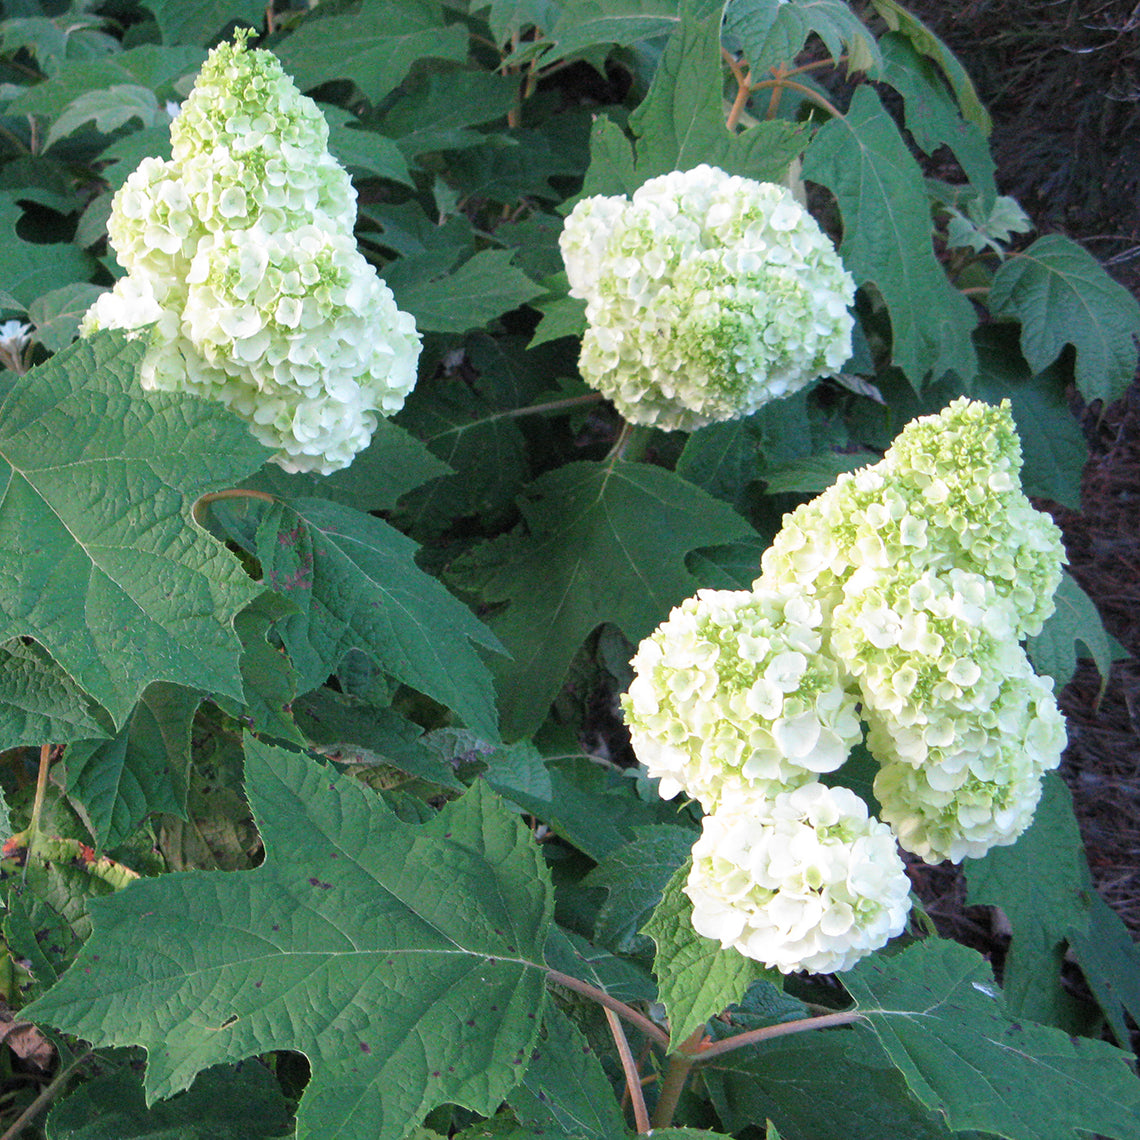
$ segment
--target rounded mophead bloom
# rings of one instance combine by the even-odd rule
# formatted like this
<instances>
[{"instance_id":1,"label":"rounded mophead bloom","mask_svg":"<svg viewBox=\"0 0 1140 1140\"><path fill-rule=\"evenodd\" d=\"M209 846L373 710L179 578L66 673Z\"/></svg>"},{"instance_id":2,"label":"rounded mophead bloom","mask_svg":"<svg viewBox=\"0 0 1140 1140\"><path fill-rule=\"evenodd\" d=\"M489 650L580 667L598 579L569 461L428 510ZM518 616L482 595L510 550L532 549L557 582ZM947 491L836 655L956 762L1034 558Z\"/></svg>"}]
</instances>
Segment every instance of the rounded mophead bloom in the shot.
<instances>
[{"instance_id":1,"label":"rounded mophead bloom","mask_svg":"<svg viewBox=\"0 0 1140 1140\"><path fill-rule=\"evenodd\" d=\"M357 249L353 235L356 196L348 174L327 151L328 127L314 101L300 94L271 53L247 49L241 34L212 51L172 128L172 161L146 158L115 195L108 227L110 241L128 275L89 309L80 331L86 335L100 328L151 329L140 377L145 388L188 392L219 400L248 421L254 435L277 453L272 458L286 470L328 473L347 466L369 443L379 416L397 412L415 381L420 342L413 318L396 307L392 294Z\"/></svg>"},{"instance_id":2,"label":"rounded mophead bloom","mask_svg":"<svg viewBox=\"0 0 1140 1140\"><path fill-rule=\"evenodd\" d=\"M684 891L693 903L692 923L698 933L782 972L805 971L823 973L844 970L903 930L909 910L909 882L889 827L870 817L862 800L848 789L811 782L768 799L747 793L734 798L703 819L701 836L692 849L692 868Z\"/></svg>"},{"instance_id":3,"label":"rounded mophead bloom","mask_svg":"<svg viewBox=\"0 0 1140 1140\"><path fill-rule=\"evenodd\" d=\"M632 662L636 676L622 702L635 752L652 777L660 777L659 794L668 799L683 791L710 810L746 789L775 793L815 779L818 774L839 769L863 734L856 709L857 689L843 678L835 661L821 651L820 607L791 590L757 588L751 591L703 590L674 609L656 631L642 642Z\"/></svg>"},{"instance_id":4,"label":"rounded mophead bloom","mask_svg":"<svg viewBox=\"0 0 1140 1140\"><path fill-rule=\"evenodd\" d=\"M609 398L628 421L684 431L749 414L770 400L794 393L817 377L837 372L850 355L854 282L818 225L785 187L729 175L717 168L705 165L648 180L631 198L594 197L581 200L566 220L560 244L573 296L586 300L587 328L578 365L585 380Z\"/></svg>"}]
</instances>

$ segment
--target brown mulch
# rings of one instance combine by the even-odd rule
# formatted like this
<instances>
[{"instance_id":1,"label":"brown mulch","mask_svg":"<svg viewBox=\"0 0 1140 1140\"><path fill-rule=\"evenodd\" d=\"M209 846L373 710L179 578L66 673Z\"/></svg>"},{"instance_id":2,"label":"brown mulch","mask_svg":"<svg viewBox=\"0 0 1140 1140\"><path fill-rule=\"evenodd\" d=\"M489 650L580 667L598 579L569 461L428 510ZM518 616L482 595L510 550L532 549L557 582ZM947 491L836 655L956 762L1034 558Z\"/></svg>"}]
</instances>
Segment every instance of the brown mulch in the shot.
<instances>
[{"instance_id":1,"label":"brown mulch","mask_svg":"<svg viewBox=\"0 0 1140 1140\"><path fill-rule=\"evenodd\" d=\"M994 118L993 145L1000 191L1016 196L1031 215L1039 233L1062 232L1085 246L1140 301L1140 6L1133 0L1057 0L1047 5L1035 0L909 0L907 5L941 35L964 62ZM1069 740L1060 771L1071 791L1094 882L1102 896L1140 939L1140 370L1123 398L1106 408L1097 403L1087 407L1074 392L1073 407L1089 445L1079 511L1048 505L1064 536L1072 575L1095 603L1106 629L1122 646L1106 684L1090 661L1083 660L1058 700L1068 720ZM916 884L944 932L987 952L999 967L1007 941L989 907L966 907L962 873L945 866L920 875Z\"/></svg>"}]
</instances>

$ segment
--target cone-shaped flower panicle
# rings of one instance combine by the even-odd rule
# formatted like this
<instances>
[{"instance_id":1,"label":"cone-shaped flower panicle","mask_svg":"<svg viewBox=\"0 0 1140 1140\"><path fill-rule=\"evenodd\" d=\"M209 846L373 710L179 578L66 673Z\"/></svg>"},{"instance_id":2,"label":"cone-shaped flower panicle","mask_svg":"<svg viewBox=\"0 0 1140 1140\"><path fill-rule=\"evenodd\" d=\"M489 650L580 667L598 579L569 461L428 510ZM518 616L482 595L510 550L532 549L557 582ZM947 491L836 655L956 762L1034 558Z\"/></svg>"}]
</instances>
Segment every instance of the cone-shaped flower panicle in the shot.
<instances>
[{"instance_id":1,"label":"cone-shaped flower panicle","mask_svg":"<svg viewBox=\"0 0 1140 1140\"><path fill-rule=\"evenodd\" d=\"M909 910L909 882L889 827L869 817L863 801L848 789L811 782L769 798L748 791L725 803L703 820L702 834L692 849L692 867L685 890L693 904L693 927L698 933L785 973L802 970L819 973L844 970L903 930Z\"/></svg>"},{"instance_id":2,"label":"cone-shaped flower panicle","mask_svg":"<svg viewBox=\"0 0 1140 1140\"><path fill-rule=\"evenodd\" d=\"M772 399L792 394L817 377L838 371L851 353L853 282L825 234L785 187L729 175L717 168L704 165L651 179L627 198L594 197L581 200L567 219L560 243L573 297L586 299L587 328L578 365L585 380L609 398L628 421L683 431L749 414Z\"/></svg>"},{"instance_id":3,"label":"cone-shaped flower panicle","mask_svg":"<svg viewBox=\"0 0 1140 1140\"><path fill-rule=\"evenodd\" d=\"M248 421L255 436L277 452L274 458L285 470L328 473L348 465L369 442L379 416L396 412L415 383L420 341L412 316L398 310L391 292L359 252L354 239L355 193L347 173L327 151L328 126L315 103L300 93L270 52L248 49L243 34L212 51L171 129L173 160L146 158L115 195L107 233L127 276L90 308L81 329L152 327L141 379L145 388L190 392L221 401Z\"/></svg>"}]
</instances>

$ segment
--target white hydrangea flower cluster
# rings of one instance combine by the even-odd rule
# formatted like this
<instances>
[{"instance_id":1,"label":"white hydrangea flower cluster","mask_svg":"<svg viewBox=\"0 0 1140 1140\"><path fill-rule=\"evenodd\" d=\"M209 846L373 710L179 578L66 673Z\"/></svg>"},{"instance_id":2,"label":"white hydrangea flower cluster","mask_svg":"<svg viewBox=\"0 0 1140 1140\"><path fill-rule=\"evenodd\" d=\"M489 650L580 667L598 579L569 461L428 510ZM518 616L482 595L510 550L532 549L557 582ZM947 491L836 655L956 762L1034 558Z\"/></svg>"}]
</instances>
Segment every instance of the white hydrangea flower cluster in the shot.
<instances>
[{"instance_id":1,"label":"white hydrangea flower cluster","mask_svg":"<svg viewBox=\"0 0 1140 1140\"><path fill-rule=\"evenodd\" d=\"M327 151L328 127L315 103L300 93L271 53L246 48L246 33L212 51L171 129L172 161L146 158L115 195L108 230L111 243L128 275L91 307L80 329L153 327L141 374L144 388L187 391L221 401L248 421L254 436L278 452L273 458L286 470L328 473L344 467L369 443L379 416L396 412L415 383L420 341L412 316L398 310L391 292L357 249L353 236L356 196L347 173Z\"/></svg>"},{"instance_id":2,"label":"white hydrangea flower cluster","mask_svg":"<svg viewBox=\"0 0 1140 1140\"><path fill-rule=\"evenodd\" d=\"M845 789L824 787L817 776L838 769L862 737L857 687L825 649L822 607L792 583L759 582L749 591L704 590L680 605L639 648L632 662L636 675L622 703L636 753L667 799L682 792L700 801L706 812L685 891L694 904L693 927L700 933L781 970L840 971L902 930L908 911L909 883L888 826L869 818L864 803Z\"/></svg>"},{"instance_id":3,"label":"white hydrangea flower cluster","mask_svg":"<svg viewBox=\"0 0 1140 1140\"><path fill-rule=\"evenodd\" d=\"M1029 503L1020 488L1021 450L1007 402L998 408L961 398L937 415L908 424L880 463L840 479L835 486L791 515L762 561L764 579L798 580L829 612L827 649L859 685L863 716L870 726L869 746L882 767L873 786L883 814L906 848L930 862L980 856L993 846L1013 843L1033 818L1044 772L1058 765L1066 737L1049 680L1036 676L1019 642L1039 631L1051 612L1065 557L1056 525Z\"/></svg>"},{"instance_id":4,"label":"white hydrangea flower cluster","mask_svg":"<svg viewBox=\"0 0 1140 1140\"><path fill-rule=\"evenodd\" d=\"M903 930L909 911L909 883L890 828L869 817L865 803L848 789L813 782L768 798L749 792L704 818L702 834L692 849L693 867L684 890L693 903L692 925L698 933L785 973L802 970L818 973L843 971Z\"/></svg>"},{"instance_id":5,"label":"white hydrangea flower cluster","mask_svg":"<svg viewBox=\"0 0 1140 1140\"><path fill-rule=\"evenodd\" d=\"M759 583L754 591L703 590L680 605L640 646L632 663L637 675L622 701L636 753L652 777L660 777L660 795L669 799L683 791L710 812L752 790L770 794L808 782L841 766L863 734L857 712L858 690L822 650L821 606L792 589L764 589Z\"/></svg>"},{"instance_id":6,"label":"white hydrangea flower cluster","mask_svg":"<svg viewBox=\"0 0 1140 1140\"><path fill-rule=\"evenodd\" d=\"M852 474L786 518L751 591L703 591L680 606L637 650L634 681L623 703L635 750L667 799L685 791L708 811L687 889L699 932L785 971L844 969L903 928L907 882L891 838L929 862L981 856L993 846L1012 843L1029 824L1040 796L1042 775L1058 764L1066 734L1049 679L1037 676L1021 645L1050 615L1065 556L1056 526L1028 503L1020 487L1021 451L1007 402L997 408L963 399L907 426L880 463ZM824 787L816 776L838 769L862 734L859 716L869 725L868 748L881 766L874 785L883 821L872 820L854 794Z\"/></svg>"},{"instance_id":7,"label":"white hydrangea flower cluster","mask_svg":"<svg viewBox=\"0 0 1140 1140\"><path fill-rule=\"evenodd\" d=\"M629 422L690 431L709 423L747 415L772 399L792 394L819 376L836 372L850 356L854 284L827 237L786 187L729 175L717 168L704 165L650 179L631 198L593 197L580 201L567 219L560 241L572 296L586 300L587 328L578 365L585 380L608 397Z\"/></svg>"}]
</instances>

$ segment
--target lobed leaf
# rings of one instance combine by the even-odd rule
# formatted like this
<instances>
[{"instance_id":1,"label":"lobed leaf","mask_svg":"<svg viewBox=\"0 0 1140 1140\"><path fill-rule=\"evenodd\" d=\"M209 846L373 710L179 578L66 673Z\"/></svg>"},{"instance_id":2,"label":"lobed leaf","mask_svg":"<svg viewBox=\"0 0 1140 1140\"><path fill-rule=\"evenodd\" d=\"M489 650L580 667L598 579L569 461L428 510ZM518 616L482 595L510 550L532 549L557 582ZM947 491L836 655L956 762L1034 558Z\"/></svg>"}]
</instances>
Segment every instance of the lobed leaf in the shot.
<instances>
[{"instance_id":1,"label":"lobed leaf","mask_svg":"<svg viewBox=\"0 0 1140 1140\"><path fill-rule=\"evenodd\" d=\"M844 976L844 983L915 1096L930 1109L944 1113L952 1131L976 1130L1015 1140L1076 1140L1092 1131L1117 1140L1131 1140L1140 1128L1140 1088L1126 1054L1104 1043L1008 1017L987 963L975 952L952 942L935 940L911 946L898 954L865 959Z\"/></svg>"},{"instance_id":2,"label":"lobed leaf","mask_svg":"<svg viewBox=\"0 0 1140 1140\"><path fill-rule=\"evenodd\" d=\"M521 1077L536 1039L545 1000L542 949L550 919L551 891L541 855L524 827L480 784L424 825L403 824L371 792L302 756L247 740L245 782L267 855L259 868L225 874L196 872L137 882L111 901L92 904L94 931L71 971L26 1014L100 1045L137 1044L147 1049L146 1097L149 1104L187 1088L198 1071L277 1048L306 1054L313 1074L298 1109L297 1138L400 1140L434 1105L450 1102L489 1115Z\"/></svg>"},{"instance_id":3,"label":"lobed leaf","mask_svg":"<svg viewBox=\"0 0 1140 1140\"><path fill-rule=\"evenodd\" d=\"M262 1063L246 1062L236 1067L218 1067L204 1071L187 1092L150 1107L146 1104L141 1076L127 1068L105 1073L85 1083L54 1108L45 1123L47 1140L169 1140L177 1135L178 1140L279 1140L293 1135L288 1106L272 1073Z\"/></svg>"},{"instance_id":4,"label":"lobed leaf","mask_svg":"<svg viewBox=\"0 0 1140 1140\"><path fill-rule=\"evenodd\" d=\"M145 6L153 13L165 43L188 43L210 45L221 31L232 22L260 28L265 12L264 6L257 0L146 0Z\"/></svg>"},{"instance_id":5,"label":"lobed leaf","mask_svg":"<svg viewBox=\"0 0 1140 1140\"><path fill-rule=\"evenodd\" d=\"M528 533L508 535L478 547L453 565L455 580L490 602L508 602L506 609L490 617L489 624L513 658L494 665L506 738L528 735L543 722L580 644L601 624L612 621L632 643L639 641L697 586L684 566L684 555L694 548L728 542L750 533L749 525L727 506L662 468L625 462L611 464L580 462L563 466L532 483L519 502Z\"/></svg>"},{"instance_id":6,"label":"lobed leaf","mask_svg":"<svg viewBox=\"0 0 1140 1140\"><path fill-rule=\"evenodd\" d=\"M333 79L351 79L374 105L378 103L398 86L416 61L425 57L465 62L468 34L462 23L443 26L441 6L428 0L365 0L357 14L309 18L273 49L301 91L309 91Z\"/></svg>"},{"instance_id":7,"label":"lobed leaf","mask_svg":"<svg viewBox=\"0 0 1140 1140\"><path fill-rule=\"evenodd\" d=\"M245 424L219 405L184 395L142 392L134 375L146 344L110 332L75 344L19 380L0 410L0 553L7 577L0 601L0 641L29 635L121 726L148 683L161 680L241 697L234 615L258 592L237 561L193 520L191 506L203 492L238 481L259 466L268 452L252 439Z\"/></svg>"},{"instance_id":8,"label":"lobed leaf","mask_svg":"<svg viewBox=\"0 0 1140 1140\"><path fill-rule=\"evenodd\" d=\"M610 1140L625 1133L625 1121L611 1085L597 1058L590 1049L585 1038L568 1018L554 1006L545 1013L542 1035L537 1043L522 1081L506 1098L521 1123L548 1134L555 1133L584 1140Z\"/></svg>"},{"instance_id":9,"label":"lobed leaf","mask_svg":"<svg viewBox=\"0 0 1140 1140\"><path fill-rule=\"evenodd\" d=\"M1021 322L1021 348L1033 372L1041 372L1054 362L1068 343L1076 350L1075 380L1086 401L1101 399L1106 404L1120 396L1134 375L1137 359L1136 337L1140 335L1140 303L1122 286L1116 283L1088 252L1063 235L1049 234L1038 239L1025 250L1005 261L995 274L988 300L993 315L1012 317Z\"/></svg>"},{"instance_id":10,"label":"lobed leaf","mask_svg":"<svg viewBox=\"0 0 1140 1140\"><path fill-rule=\"evenodd\" d=\"M920 170L894 123L869 85L857 88L847 115L824 124L806 150L802 172L804 179L821 183L835 194L843 219L844 235L839 253L858 284L874 283L884 297L890 316L893 341L892 360L916 387L928 374L934 380L950 369L967 383L978 371L970 334L977 321L971 303L951 285L934 255L930 218Z\"/></svg>"},{"instance_id":11,"label":"lobed leaf","mask_svg":"<svg viewBox=\"0 0 1140 1140\"><path fill-rule=\"evenodd\" d=\"M1047 620L1040 634L1028 639L1027 651L1037 671L1052 677L1058 691L1072 678L1077 662L1077 644L1082 645L1095 662L1102 679L1102 685L1106 685L1113 660L1122 655L1123 651L1104 629L1098 610L1087 594L1068 573L1064 573L1055 597L1056 610Z\"/></svg>"},{"instance_id":12,"label":"lobed leaf","mask_svg":"<svg viewBox=\"0 0 1140 1140\"><path fill-rule=\"evenodd\" d=\"M704 162L759 181L784 181L790 164L802 149L804 140L794 124L781 120L763 121L738 134L728 130L722 95L721 32L721 11L719 7L698 20L688 10L669 40L647 96L630 117L630 127L639 137L635 170L638 185L652 177L675 170L688 170Z\"/></svg>"},{"instance_id":13,"label":"lobed leaf","mask_svg":"<svg viewBox=\"0 0 1140 1140\"><path fill-rule=\"evenodd\" d=\"M1048 772L1032 824L1014 846L993 848L983 859L967 861L968 904L998 906L1011 924L1013 938L1003 972L1003 993L1010 1011L1035 1021L1073 1028L1073 1001L1062 984L1061 967L1070 931L1088 931L1092 886L1080 834L1073 814L1071 794L1059 776Z\"/></svg>"},{"instance_id":14,"label":"lobed leaf","mask_svg":"<svg viewBox=\"0 0 1140 1140\"><path fill-rule=\"evenodd\" d=\"M296 611L281 618L276 626L298 675L297 690L304 693L324 682L350 650L360 649L384 672L437 700L458 713L470 727L490 739L496 736L492 677L473 646L499 649L495 636L436 580L417 568L414 560L415 544L383 521L328 500L298 499L289 504L277 503L256 511L255 549L267 585L295 603Z\"/></svg>"},{"instance_id":15,"label":"lobed leaf","mask_svg":"<svg viewBox=\"0 0 1140 1140\"><path fill-rule=\"evenodd\" d=\"M654 972L658 980L660 999L667 1009L670 1022L670 1049L675 1050L712 1018L740 1000L753 982L771 975L761 964L698 934L692 927L692 905L683 889L692 865L687 859L672 875L652 916L641 930L656 942Z\"/></svg>"},{"instance_id":16,"label":"lobed leaf","mask_svg":"<svg viewBox=\"0 0 1140 1140\"><path fill-rule=\"evenodd\" d=\"M848 72L867 71L876 76L882 62L876 39L844 0L730 0L726 8L725 34L739 43L754 75L760 74L777 65L792 65L812 33L818 34L836 64L846 53Z\"/></svg>"},{"instance_id":17,"label":"lobed leaf","mask_svg":"<svg viewBox=\"0 0 1140 1140\"><path fill-rule=\"evenodd\" d=\"M159 682L148 686L121 731L111 740L77 741L67 746L62 765L65 790L73 803L79 803L98 849L113 848L126 841L148 814L159 811L184 816L187 796L191 725L202 695L178 686Z\"/></svg>"}]
</instances>

